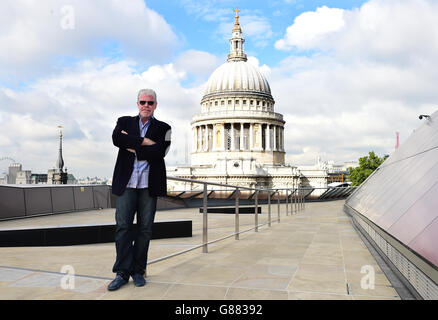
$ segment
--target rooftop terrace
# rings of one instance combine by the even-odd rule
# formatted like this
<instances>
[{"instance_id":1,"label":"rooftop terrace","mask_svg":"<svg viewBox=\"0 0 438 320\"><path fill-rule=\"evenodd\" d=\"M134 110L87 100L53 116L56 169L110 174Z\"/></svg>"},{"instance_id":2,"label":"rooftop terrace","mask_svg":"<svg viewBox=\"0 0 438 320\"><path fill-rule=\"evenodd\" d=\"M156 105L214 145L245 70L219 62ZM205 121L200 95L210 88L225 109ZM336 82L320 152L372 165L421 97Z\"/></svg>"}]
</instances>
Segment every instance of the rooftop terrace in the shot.
<instances>
[{"instance_id":1,"label":"rooftop terrace","mask_svg":"<svg viewBox=\"0 0 438 320\"><path fill-rule=\"evenodd\" d=\"M147 272L147 286L136 288L132 282L115 292L110 292L105 289L114 276L111 270L115 259L114 243L55 247L0 247L0 299L155 299L174 300L209 299L213 300L256 299L262 300L328 299L352 300L371 299L400 299L398 292L403 289L389 281L384 266L380 267L372 253L343 210L345 200L307 203L305 209L287 216L285 204L280 205L281 220L268 225L267 205L262 205L262 214L257 218L262 227L241 234L238 241L233 237L208 245L208 253L203 253L201 248L165 260L149 264ZM202 243L202 216L197 208L178 209L157 211L155 220L188 219L193 221L193 237L151 240L149 262ZM77 224L109 223L114 221L114 209L104 209L6 221L0 221L0 229ZM234 233L234 214L208 214L209 241ZM61 289L66 270L64 266L72 266L75 274L73 289ZM254 215L240 214L240 231L254 228ZM272 219L277 217L277 205L272 205ZM373 288L368 284L374 270Z\"/></svg>"}]
</instances>

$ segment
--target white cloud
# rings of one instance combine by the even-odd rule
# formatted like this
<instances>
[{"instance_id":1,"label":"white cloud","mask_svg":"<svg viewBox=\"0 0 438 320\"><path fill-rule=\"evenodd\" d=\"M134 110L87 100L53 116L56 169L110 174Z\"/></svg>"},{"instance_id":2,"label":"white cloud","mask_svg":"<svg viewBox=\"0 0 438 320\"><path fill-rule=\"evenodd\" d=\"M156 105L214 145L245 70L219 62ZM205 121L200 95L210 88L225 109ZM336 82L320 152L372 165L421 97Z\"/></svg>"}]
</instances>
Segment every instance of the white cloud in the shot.
<instances>
[{"instance_id":1,"label":"white cloud","mask_svg":"<svg viewBox=\"0 0 438 320\"><path fill-rule=\"evenodd\" d=\"M313 12L306 12L297 17L292 25L287 28L285 37L277 41L275 47L282 50L288 50L295 48L302 50L310 49L329 53L334 52L339 59L345 56L349 59L355 56L356 60L365 59L374 59L390 63L420 63L424 59L430 59L432 54L438 49L438 29L435 22L435 13L438 9L438 2L431 0L370 0L358 9L347 10L332 8L322 7Z\"/></svg>"},{"instance_id":2,"label":"white cloud","mask_svg":"<svg viewBox=\"0 0 438 320\"><path fill-rule=\"evenodd\" d=\"M324 16L317 11L300 15L288 29L283 42L277 42L277 48L286 49L312 50L313 54L305 56L290 56L271 69L270 78L271 89L276 103L276 111L284 114L286 122L286 143L287 159L293 163L305 164L321 155L328 160L333 159L340 162L358 158L373 150L382 155L394 152L396 130L400 133L400 142L404 141L421 123L418 119L420 113L430 114L437 110L438 92L434 86L438 81L438 31L433 16L438 10L437 1L415 0L370 0L358 9L342 10L342 22L319 30L304 30L305 18L310 22L314 18ZM335 9L327 9L325 13L336 13Z\"/></svg>"},{"instance_id":3,"label":"white cloud","mask_svg":"<svg viewBox=\"0 0 438 320\"><path fill-rule=\"evenodd\" d=\"M207 52L195 50L189 50L184 52L179 55L175 62L175 66L177 70L184 70L195 75L204 76L209 76L222 62L218 57Z\"/></svg>"},{"instance_id":4,"label":"white cloud","mask_svg":"<svg viewBox=\"0 0 438 320\"><path fill-rule=\"evenodd\" d=\"M343 18L344 10L335 8L329 8L325 6L319 8L314 12L304 12L295 19L294 24L287 28L285 38L278 40L275 44L275 48L283 50L287 50L294 46L295 46L301 49L308 49L314 47L323 38L329 34L340 30L344 27L345 23Z\"/></svg>"},{"instance_id":5,"label":"white cloud","mask_svg":"<svg viewBox=\"0 0 438 320\"><path fill-rule=\"evenodd\" d=\"M193 115L200 112L199 102L202 96L202 82L222 60L206 52L188 50L176 56L172 63L151 62L145 71L142 59L158 59L157 53L171 51L173 33L162 18L145 7L142 1L129 3L125 12L118 1L114 0L100 6L91 2L73 2L77 12L87 7L87 15L78 14L76 34L64 39L59 30L51 30L50 25L59 24L59 2L45 2L54 6L35 6L38 2L22 2L25 7L33 5L38 8L33 15L28 8L18 15L14 4L1 11L0 36L10 50L0 52L0 74L25 71L28 66L45 73L24 89L8 89L0 85L0 144L3 156L9 156L22 163L25 169L44 172L56 163L59 124L64 126L64 159L69 171L77 176L111 177L117 149L111 144L111 133L118 116L137 114L135 102L138 90L145 87L155 88L158 94L157 118L169 122L173 126L172 147L166 159L167 164L184 163L186 139L191 142L190 122ZM438 92L435 87L438 82L438 34L434 14L438 9L437 2L422 0L371 0L358 9L349 10L330 8L301 15L290 28L295 34L294 38L283 37L283 49L312 50L312 55L287 57L274 66L260 65L259 60L249 55L249 62L260 68L269 79L277 113L282 113L286 121L285 135L287 160L295 164L312 164L319 154L328 160L344 161L357 159L372 150L382 154L391 152L395 145L395 131L399 131L401 142L419 125L418 114L429 114L437 110ZM147 47L135 48L135 41L150 33L152 41L157 34L143 26L128 37L124 37L133 27L137 12L141 15L150 14L157 27L163 27L165 36L161 43L164 51L147 52ZM93 41L105 38L108 32L112 32L129 59L100 58ZM48 62L67 53L77 53L69 66L56 69L56 73L46 73ZM107 24L120 18L132 20L122 25L126 29L118 31ZM271 26L262 23L254 25L254 32L269 32ZM90 17L96 7L102 12L93 21L81 21L82 17ZM316 18L327 17L308 30L303 27ZM183 84L191 74L197 79L186 88ZM28 32L25 44L18 41L16 37ZM58 16L52 23L49 14L52 7ZM232 24L224 31L229 39ZM80 29L81 25L90 25L89 31ZM341 10L343 25L333 17L340 17ZM14 52L23 52L23 56L14 57ZM225 23L232 20L232 16L219 22ZM243 32L247 31L241 16ZM12 57L8 65L4 57ZM102 17L108 17L108 21L101 21Z\"/></svg>"},{"instance_id":6,"label":"white cloud","mask_svg":"<svg viewBox=\"0 0 438 320\"><path fill-rule=\"evenodd\" d=\"M147 8L143 0L132 0L127 2L118 0L95 0L91 1L73 0L53 0L39 1L17 0L0 1L0 40L3 48L0 52L0 78L17 81L32 75L46 74L57 69L57 61L95 57L106 51L112 54L120 55L124 58L130 57L145 62L158 62L171 55L177 39L170 27L162 17L154 11Z\"/></svg>"},{"instance_id":7,"label":"white cloud","mask_svg":"<svg viewBox=\"0 0 438 320\"><path fill-rule=\"evenodd\" d=\"M271 72L271 68L265 64L261 66L259 65L259 61L256 57L252 56L248 56L247 58L249 63L258 68L260 71L264 76L269 78Z\"/></svg>"},{"instance_id":8,"label":"white cloud","mask_svg":"<svg viewBox=\"0 0 438 320\"><path fill-rule=\"evenodd\" d=\"M153 88L157 91L158 106L155 114L157 118L167 122L173 127L172 148L165 160L169 163L184 163L186 138L190 141L190 124L191 116L199 111L199 103L202 92L200 87L184 88L180 85L184 72L176 70L173 64L155 65L140 73L136 72L135 63L127 61L103 64L99 61L87 60L57 75L39 79L31 88L24 92L19 90L0 89L0 101L8 100L8 109L0 109L0 136L9 138L0 140L3 156L8 156L23 164L24 169L32 168L34 172L45 172L54 166L57 158L58 144L58 125L64 125L64 163L76 177L91 176L111 177L117 151L110 138L118 116L138 114L136 99L138 90L146 87Z\"/></svg>"},{"instance_id":9,"label":"white cloud","mask_svg":"<svg viewBox=\"0 0 438 320\"><path fill-rule=\"evenodd\" d=\"M273 35L272 29L270 24L267 18L258 15L252 14L247 15L241 14L239 20L242 30L243 36L246 40L250 41L253 46L258 47L264 47L268 45L268 42ZM222 42L223 41L228 41L231 35L231 32L234 25L234 18L231 14L228 19L220 23L217 32Z\"/></svg>"}]
</instances>

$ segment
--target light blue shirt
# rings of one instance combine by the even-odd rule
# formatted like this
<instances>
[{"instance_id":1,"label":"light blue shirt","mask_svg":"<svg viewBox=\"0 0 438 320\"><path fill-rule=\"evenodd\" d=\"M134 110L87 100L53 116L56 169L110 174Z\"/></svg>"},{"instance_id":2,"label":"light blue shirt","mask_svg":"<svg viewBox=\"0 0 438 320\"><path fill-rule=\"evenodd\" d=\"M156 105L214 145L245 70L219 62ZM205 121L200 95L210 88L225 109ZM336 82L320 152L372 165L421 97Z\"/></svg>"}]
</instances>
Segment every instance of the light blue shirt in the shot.
<instances>
[{"instance_id":1,"label":"light blue shirt","mask_svg":"<svg viewBox=\"0 0 438 320\"><path fill-rule=\"evenodd\" d=\"M148 161L140 161L135 158L133 170L132 174L126 188L148 188L149 165ZM147 131L150 124L150 119L143 125L140 117L139 121L139 125L140 133L141 137L144 137Z\"/></svg>"}]
</instances>

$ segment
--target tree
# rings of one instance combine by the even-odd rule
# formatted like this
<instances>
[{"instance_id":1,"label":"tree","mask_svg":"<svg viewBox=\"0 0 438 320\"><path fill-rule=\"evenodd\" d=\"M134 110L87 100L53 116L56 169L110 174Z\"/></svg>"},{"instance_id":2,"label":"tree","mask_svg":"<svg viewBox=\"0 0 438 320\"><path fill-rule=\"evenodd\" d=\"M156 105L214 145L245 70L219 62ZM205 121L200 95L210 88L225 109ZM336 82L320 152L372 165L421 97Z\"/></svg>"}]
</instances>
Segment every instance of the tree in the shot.
<instances>
[{"instance_id":1,"label":"tree","mask_svg":"<svg viewBox=\"0 0 438 320\"><path fill-rule=\"evenodd\" d=\"M352 182L352 186L358 186L371 175L371 173L375 171L384 161L388 156L386 155L381 158L376 155L374 151L370 151L368 156L361 157L359 160L359 166L355 168L349 168L350 181Z\"/></svg>"}]
</instances>

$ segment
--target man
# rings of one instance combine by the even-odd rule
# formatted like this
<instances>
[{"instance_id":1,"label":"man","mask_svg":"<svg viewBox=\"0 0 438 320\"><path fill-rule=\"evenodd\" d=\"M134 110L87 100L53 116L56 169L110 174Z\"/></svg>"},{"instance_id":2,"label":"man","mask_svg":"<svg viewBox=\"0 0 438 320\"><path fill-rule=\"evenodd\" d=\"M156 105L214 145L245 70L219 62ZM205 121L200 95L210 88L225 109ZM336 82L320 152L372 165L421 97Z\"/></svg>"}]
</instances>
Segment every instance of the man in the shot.
<instances>
[{"instance_id":1,"label":"man","mask_svg":"<svg viewBox=\"0 0 438 320\"><path fill-rule=\"evenodd\" d=\"M117 255L113 270L117 277L108 285L108 290L113 291L128 283L130 277L132 277L136 286L142 286L146 284L145 276L148 248L152 233L152 229L156 208L157 196L165 196L167 192L165 163L164 158L170 147L171 126L152 117L157 106L156 93L150 89L143 89L138 92L137 103L139 114L134 117L127 116L119 118L112 135L113 143L119 150L113 176L112 193L116 195L116 223L115 242ZM135 213L137 213L137 234L135 239L133 233L133 221Z\"/></svg>"}]
</instances>

